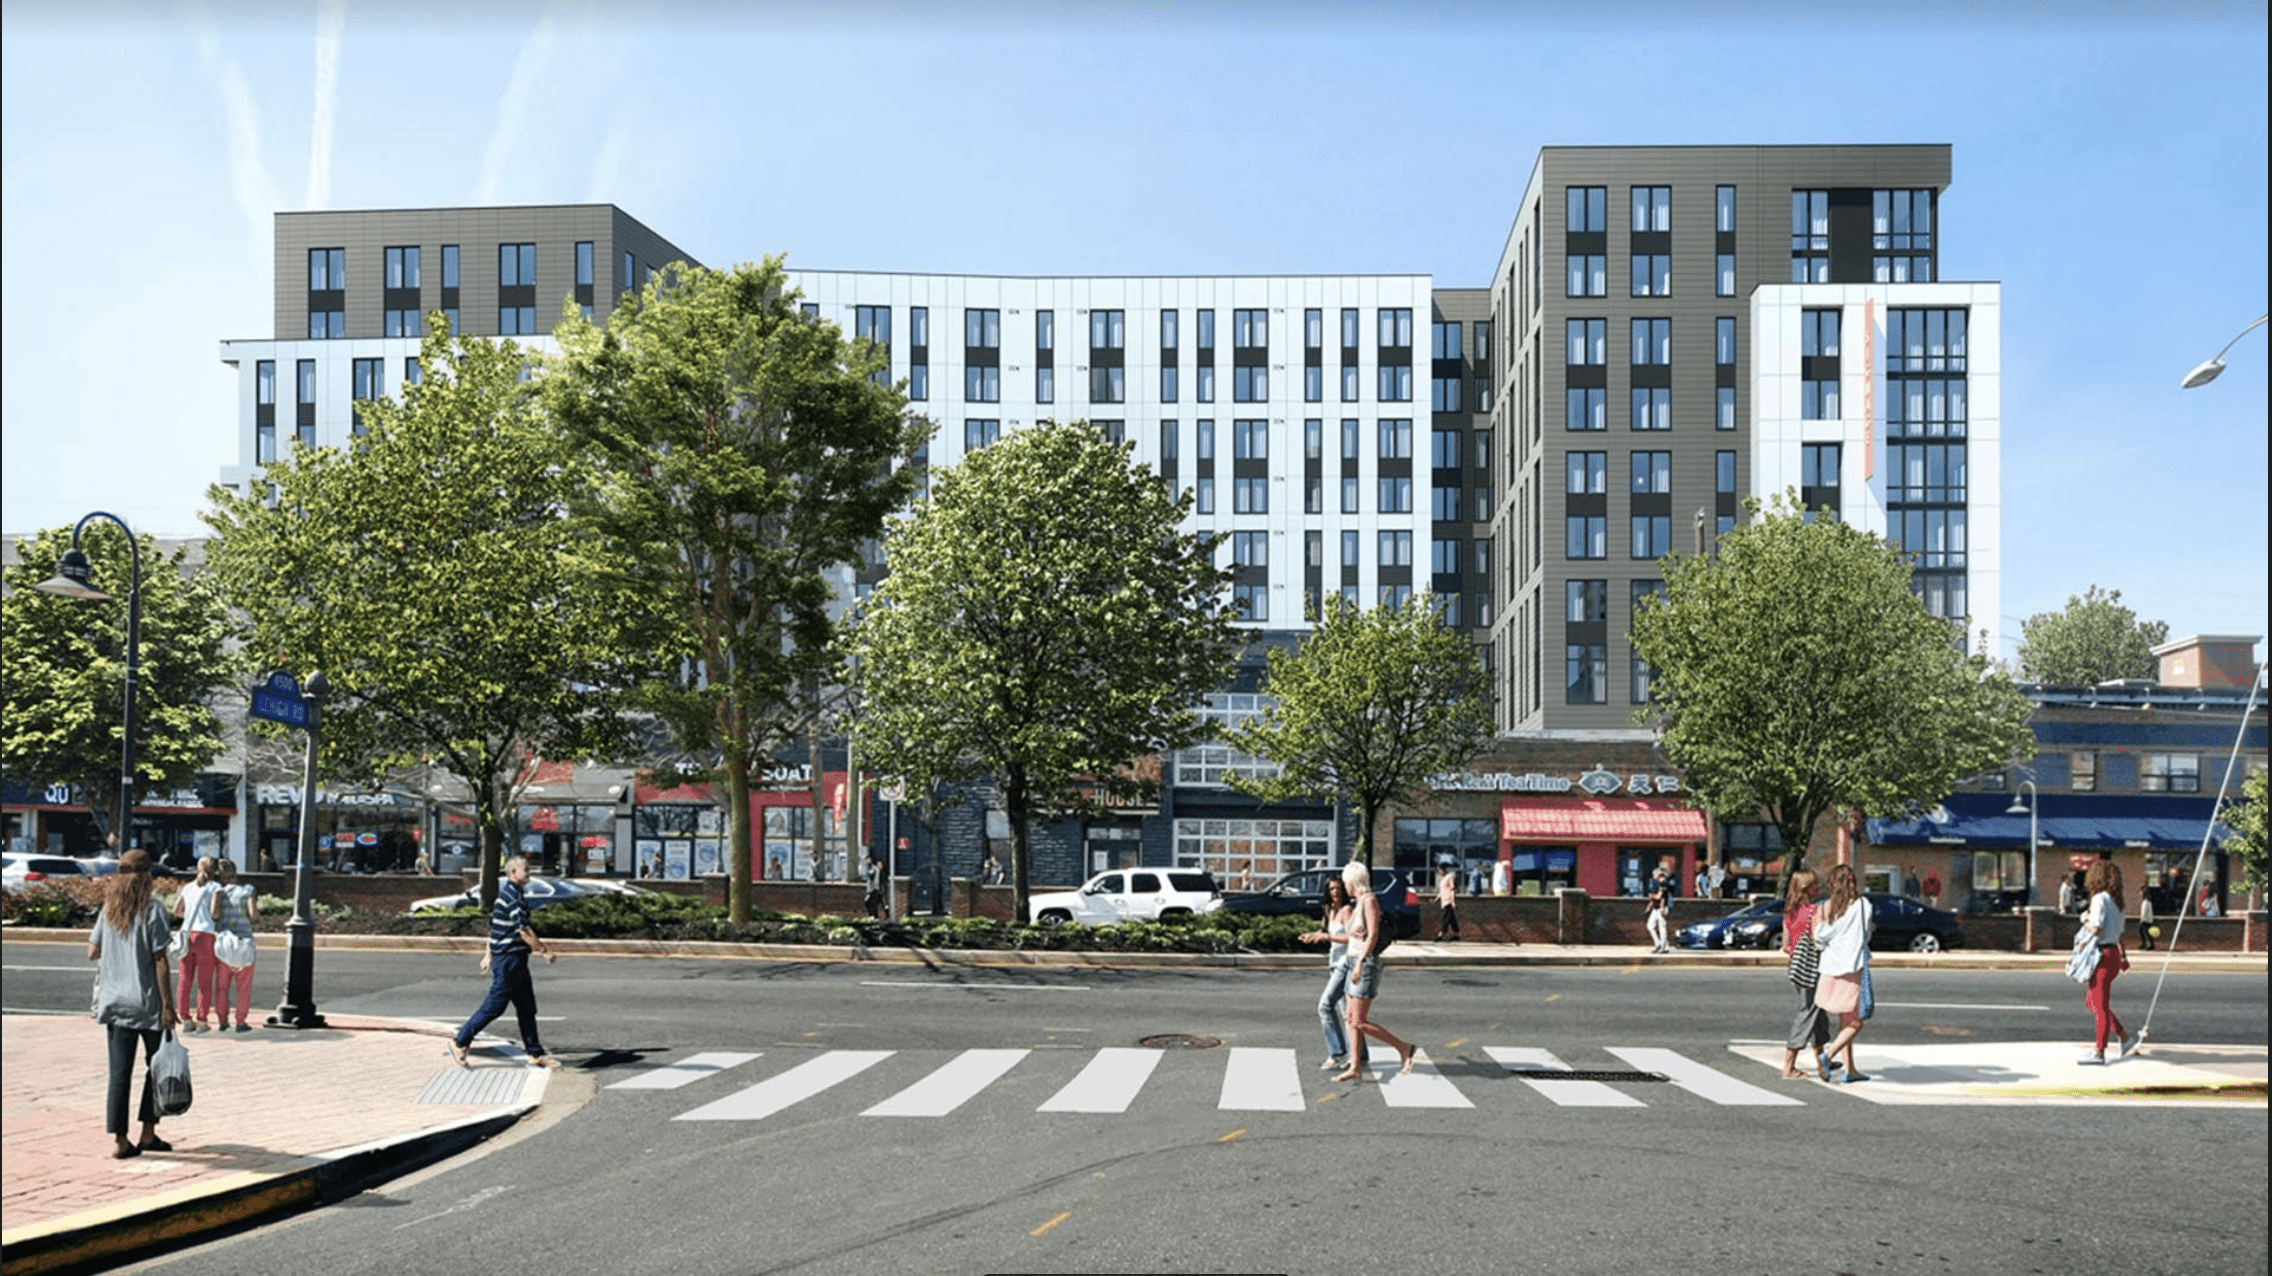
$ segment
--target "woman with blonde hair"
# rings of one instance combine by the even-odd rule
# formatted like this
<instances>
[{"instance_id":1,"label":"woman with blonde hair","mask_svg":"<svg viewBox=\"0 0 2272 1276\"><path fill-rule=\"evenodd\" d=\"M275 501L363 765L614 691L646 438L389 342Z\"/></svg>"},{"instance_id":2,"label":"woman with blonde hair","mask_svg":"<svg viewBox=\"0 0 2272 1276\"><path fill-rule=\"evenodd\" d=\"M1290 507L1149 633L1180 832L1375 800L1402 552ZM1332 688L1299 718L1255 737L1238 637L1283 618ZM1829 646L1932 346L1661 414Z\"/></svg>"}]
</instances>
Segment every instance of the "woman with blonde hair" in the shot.
<instances>
[{"instance_id":1,"label":"woman with blonde hair","mask_svg":"<svg viewBox=\"0 0 2272 1276\"><path fill-rule=\"evenodd\" d=\"M1379 949L1383 919L1379 901L1372 888L1370 868L1364 860L1352 860L1344 867L1340 880L1354 902L1347 934L1349 951L1348 1018L1352 1051L1347 1068L1335 1075L1336 1080L1362 1080L1363 1037L1378 1038L1397 1052L1401 1062L1400 1074L1410 1074L1417 1049L1369 1019L1370 1003L1377 997L1381 976Z\"/></svg>"},{"instance_id":2,"label":"woman with blonde hair","mask_svg":"<svg viewBox=\"0 0 2272 1276\"><path fill-rule=\"evenodd\" d=\"M227 1030L230 1005L234 1002L237 1032L249 1032L248 1014L253 981L254 963L250 955L255 954L253 924L259 918L255 889L251 884L237 882L238 870L233 860L221 859L218 865L218 891L212 903L217 933L238 937L248 958L243 966L236 967L217 960L218 998L220 1029Z\"/></svg>"},{"instance_id":3,"label":"woman with blonde hair","mask_svg":"<svg viewBox=\"0 0 2272 1276\"><path fill-rule=\"evenodd\" d=\"M167 954L170 930L165 909L153 899L150 855L137 848L121 855L117 870L104 884L104 905L89 935L88 960L99 964L93 995L92 1017L107 1030L109 1070L105 1130L114 1136L113 1158L130 1158L144 1151L169 1151L170 1145L158 1137L155 1100L146 1069L139 1115L141 1126L138 1140L128 1141L127 1101L136 1069L137 1045L146 1061L153 1058L163 1034L177 1025Z\"/></svg>"},{"instance_id":4,"label":"woman with blonde hair","mask_svg":"<svg viewBox=\"0 0 2272 1276\"><path fill-rule=\"evenodd\" d=\"M214 1008L216 974L220 966L214 950L216 930L215 906L220 890L215 856L199 857L194 881L176 894L173 911L187 932L187 944L183 954L176 1001L180 1008L185 1031L205 1031ZM226 1015L224 1010L221 1026L226 1027Z\"/></svg>"},{"instance_id":5,"label":"woman with blonde hair","mask_svg":"<svg viewBox=\"0 0 2272 1276\"><path fill-rule=\"evenodd\" d=\"M2099 859L2091 865L2084 880L2087 897L2078 944L2086 937L2097 946L2098 957L2085 993L2086 1004L2094 1016L2095 1033L2093 1053L2079 1061L2087 1065L2105 1065L2105 1053L2110 1037L2117 1044L2117 1060L2129 1057L2136 1049L2140 1038L2128 1032L2111 1008L2111 984L2128 964L2120 942L2125 923L2122 875L2111 859Z\"/></svg>"},{"instance_id":6,"label":"woman with blonde hair","mask_svg":"<svg viewBox=\"0 0 2272 1276\"><path fill-rule=\"evenodd\" d=\"M1862 984L1869 966L1869 938L1873 922L1871 904L1861 893L1851 865L1840 863L1828 869L1829 897L1813 917L1812 932L1819 951L1819 981L1813 1001L1825 1012L1839 1016L1839 1030L1826 1049L1826 1058L1836 1059L1842 1049L1848 1052L1846 1082L1867 1081L1854 1065L1851 1049L1863 1025L1860 1005ZM1822 1079L1830 1079L1825 1065Z\"/></svg>"},{"instance_id":7,"label":"woman with blonde hair","mask_svg":"<svg viewBox=\"0 0 2272 1276\"><path fill-rule=\"evenodd\" d=\"M1808 1049L1815 1055L1818 1073L1828 1080L1829 1063L1822 1050L1830 1035L1827 1019L1815 1000L1819 979L1819 951L1812 933L1817 904L1815 894L1818 877L1812 870L1800 869L1789 878L1783 914L1783 948L1787 961L1787 978L1798 994L1799 1006L1786 1038L1786 1055L1781 1074L1784 1079L1802 1079L1806 1074L1796 1067L1800 1049Z\"/></svg>"}]
</instances>

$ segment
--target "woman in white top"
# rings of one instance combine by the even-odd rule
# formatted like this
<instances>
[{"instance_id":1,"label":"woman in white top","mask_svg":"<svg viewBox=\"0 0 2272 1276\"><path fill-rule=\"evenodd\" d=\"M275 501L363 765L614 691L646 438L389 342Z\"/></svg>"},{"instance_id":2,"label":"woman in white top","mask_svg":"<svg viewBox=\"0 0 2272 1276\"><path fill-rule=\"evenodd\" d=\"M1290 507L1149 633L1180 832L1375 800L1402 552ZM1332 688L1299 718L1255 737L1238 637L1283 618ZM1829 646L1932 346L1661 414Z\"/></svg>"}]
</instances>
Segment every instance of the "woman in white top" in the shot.
<instances>
[{"instance_id":1,"label":"woman in white top","mask_svg":"<svg viewBox=\"0 0 2272 1276\"><path fill-rule=\"evenodd\" d=\"M1377 896L1372 889L1369 864L1354 859L1343 867L1341 881L1354 900L1348 933L1349 999L1349 1027L1354 1051L1346 1068L1335 1074L1336 1080L1363 1080L1363 1038L1368 1035L1381 1040L1399 1054L1401 1074L1410 1074L1418 1049L1370 1019L1370 1006L1377 996L1381 980L1379 940L1384 921Z\"/></svg>"},{"instance_id":2,"label":"woman in white top","mask_svg":"<svg viewBox=\"0 0 2272 1276\"><path fill-rule=\"evenodd\" d=\"M2089 903L2085 905L2079 943L2085 935L2098 946L2098 959L2085 993L2086 1004L2093 1013L2095 1025L2094 1049L2081 1062L2088 1065L2103 1065L2109 1038L2117 1043L2117 1059L2127 1058L2138 1046L2138 1036L2128 1033L2111 1008L2111 984L2127 963L2120 942L2125 923L2123 912L2123 881L2118 867L2109 859L2094 861L2085 877Z\"/></svg>"},{"instance_id":3,"label":"woman in white top","mask_svg":"<svg viewBox=\"0 0 2272 1276\"><path fill-rule=\"evenodd\" d=\"M1349 968L1347 957L1347 935L1351 914L1349 901L1338 877L1329 877L1325 883L1323 928L1300 935L1301 943L1327 943L1329 964L1327 982L1319 1000L1317 1010L1329 1054L1323 1068L1336 1070L1346 1066L1349 1046L1344 1026ZM1358 1059L1362 1062L1362 1042L1360 1038Z\"/></svg>"},{"instance_id":4,"label":"woman in white top","mask_svg":"<svg viewBox=\"0 0 2272 1276\"><path fill-rule=\"evenodd\" d=\"M1863 1025L1860 1009L1862 979L1869 966L1869 939L1872 922L1872 905L1862 896L1851 865L1835 864L1828 871L1829 897L1816 912L1813 931L1819 951L1819 977L1815 997L1817 1007L1839 1017L1839 1031L1823 1052L1828 1059L1835 1060L1842 1050L1847 1052L1845 1079L1850 1083L1869 1079L1856 1070L1851 1049Z\"/></svg>"},{"instance_id":5,"label":"woman in white top","mask_svg":"<svg viewBox=\"0 0 2272 1276\"><path fill-rule=\"evenodd\" d=\"M183 1031L206 1031L211 1025L206 1021L215 1008L215 981L219 966L214 950L216 926L214 904L221 886L216 877L217 861L213 856L199 858L195 880L177 894L173 910L188 932L176 997ZM220 1016L224 1027L227 1019L225 1009ZM198 997L192 1000L193 985Z\"/></svg>"}]
</instances>

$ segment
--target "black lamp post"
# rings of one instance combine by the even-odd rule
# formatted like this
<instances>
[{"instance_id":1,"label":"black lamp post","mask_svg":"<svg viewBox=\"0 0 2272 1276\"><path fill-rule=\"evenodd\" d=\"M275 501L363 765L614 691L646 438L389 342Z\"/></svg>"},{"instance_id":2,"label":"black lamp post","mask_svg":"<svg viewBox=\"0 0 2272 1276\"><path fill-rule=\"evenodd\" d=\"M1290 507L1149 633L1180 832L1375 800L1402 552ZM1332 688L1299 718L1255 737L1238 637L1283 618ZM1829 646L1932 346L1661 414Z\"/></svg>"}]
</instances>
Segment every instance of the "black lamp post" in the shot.
<instances>
[{"instance_id":1,"label":"black lamp post","mask_svg":"<svg viewBox=\"0 0 2272 1276\"><path fill-rule=\"evenodd\" d=\"M270 1027L322 1028L328 1025L317 1009L312 990L315 922L311 912L311 884L316 836L317 768L323 702L328 693L328 679L320 671L309 675L299 692L307 704L306 749L302 785L293 917L287 925L288 947L285 997L267 1021Z\"/></svg>"},{"instance_id":2,"label":"black lamp post","mask_svg":"<svg viewBox=\"0 0 2272 1276\"><path fill-rule=\"evenodd\" d=\"M135 774L136 695L139 678L138 654L140 561L138 541L130 527L115 515L98 510L83 517L73 529L71 548L61 557L56 575L34 587L42 592L77 599L108 600L112 595L94 587L91 582L91 563L79 546L85 526L95 518L108 519L125 533L131 553L122 726L121 769L115 819L116 854L130 849L132 800Z\"/></svg>"}]
</instances>

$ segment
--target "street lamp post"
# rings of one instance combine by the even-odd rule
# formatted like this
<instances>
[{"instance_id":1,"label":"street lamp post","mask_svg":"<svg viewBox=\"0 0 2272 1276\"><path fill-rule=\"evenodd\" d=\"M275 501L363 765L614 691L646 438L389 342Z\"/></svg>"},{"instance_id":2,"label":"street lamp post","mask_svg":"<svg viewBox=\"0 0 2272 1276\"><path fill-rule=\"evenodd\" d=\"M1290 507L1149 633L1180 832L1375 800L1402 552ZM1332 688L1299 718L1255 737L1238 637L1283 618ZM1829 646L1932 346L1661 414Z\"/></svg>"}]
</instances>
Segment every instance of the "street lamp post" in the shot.
<instances>
[{"instance_id":1,"label":"street lamp post","mask_svg":"<svg viewBox=\"0 0 2272 1276\"><path fill-rule=\"evenodd\" d=\"M328 679L320 672L310 674L300 689L300 697L307 702L306 747L302 784L293 916L287 925L288 947L285 997L267 1021L270 1027L322 1028L328 1025L317 1009L312 990L315 923L311 907L311 887L316 836L317 770L323 702L328 693Z\"/></svg>"},{"instance_id":2,"label":"street lamp post","mask_svg":"<svg viewBox=\"0 0 2272 1276\"><path fill-rule=\"evenodd\" d=\"M2265 325L2272 314L2260 317L2245 327L2219 351L2215 357L2199 365L2185 376L2181 383L2181 388L2190 389L2203 386L2216 379L2226 368L2221 358L2243 337L2257 328Z\"/></svg>"},{"instance_id":3,"label":"street lamp post","mask_svg":"<svg viewBox=\"0 0 2272 1276\"><path fill-rule=\"evenodd\" d=\"M2023 780L2019 782L2027 791L2028 799L2023 808L2029 819L2029 848L2027 864L2028 883L2025 903L2032 905L2036 897L2037 861L2039 838L2039 807L2040 799L2036 784L2031 780ZM2022 813L2023 805L2016 793L2013 801L2006 814L2015 815Z\"/></svg>"},{"instance_id":4,"label":"street lamp post","mask_svg":"<svg viewBox=\"0 0 2272 1276\"><path fill-rule=\"evenodd\" d=\"M139 604L140 564L138 540L130 527L116 515L97 510L84 516L74 527L71 548L61 557L56 575L34 587L43 592L76 599L107 600L113 596L91 585L91 563L79 546L87 523L99 518L111 521L125 533L131 554L122 721L121 767L115 819L116 854L130 850L132 800L134 787L136 706L139 671Z\"/></svg>"}]
</instances>

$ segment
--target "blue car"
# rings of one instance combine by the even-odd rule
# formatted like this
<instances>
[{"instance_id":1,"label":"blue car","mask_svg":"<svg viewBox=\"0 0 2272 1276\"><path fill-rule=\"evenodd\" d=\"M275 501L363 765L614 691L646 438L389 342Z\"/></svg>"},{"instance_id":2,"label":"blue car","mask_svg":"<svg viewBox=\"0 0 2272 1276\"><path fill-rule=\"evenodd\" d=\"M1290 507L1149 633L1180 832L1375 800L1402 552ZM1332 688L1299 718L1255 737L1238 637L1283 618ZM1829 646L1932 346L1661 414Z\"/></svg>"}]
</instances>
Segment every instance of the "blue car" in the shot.
<instances>
[{"instance_id":1,"label":"blue car","mask_svg":"<svg viewBox=\"0 0 2272 1276\"><path fill-rule=\"evenodd\" d=\"M1719 948L1766 947L1780 941L1783 902L1779 899L1763 899L1751 903L1731 914L1682 926L1674 934L1675 941L1680 947L1708 949Z\"/></svg>"}]
</instances>

